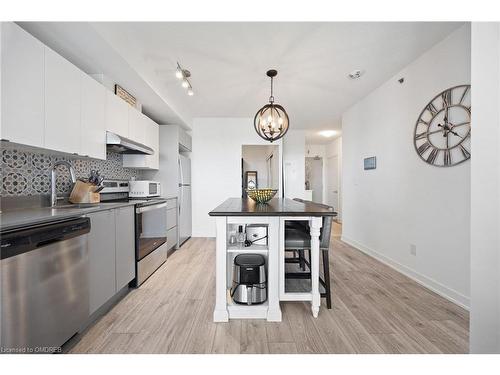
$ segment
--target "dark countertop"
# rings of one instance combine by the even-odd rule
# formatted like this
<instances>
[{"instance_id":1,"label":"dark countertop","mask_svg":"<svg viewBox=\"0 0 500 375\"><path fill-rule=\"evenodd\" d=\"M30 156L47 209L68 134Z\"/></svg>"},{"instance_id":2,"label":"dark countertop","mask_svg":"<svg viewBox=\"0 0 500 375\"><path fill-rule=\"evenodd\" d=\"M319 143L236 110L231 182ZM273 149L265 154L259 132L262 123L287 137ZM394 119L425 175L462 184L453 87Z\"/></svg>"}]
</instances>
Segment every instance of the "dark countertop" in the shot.
<instances>
[{"instance_id":1,"label":"dark countertop","mask_svg":"<svg viewBox=\"0 0 500 375\"><path fill-rule=\"evenodd\" d=\"M135 201L121 202L98 203L93 206L79 207L78 206L65 208L39 207L35 207L15 209L3 210L0 214L0 229L3 231L35 224L46 223L63 219L78 217L94 212L103 211L123 207L130 206L144 201L136 200Z\"/></svg>"},{"instance_id":2,"label":"dark countertop","mask_svg":"<svg viewBox=\"0 0 500 375\"><path fill-rule=\"evenodd\" d=\"M337 216L336 212L328 210L320 206L314 204L298 202L287 198L273 198L266 204L258 204L249 198L229 198L209 213L210 216L318 216Z\"/></svg>"}]
</instances>

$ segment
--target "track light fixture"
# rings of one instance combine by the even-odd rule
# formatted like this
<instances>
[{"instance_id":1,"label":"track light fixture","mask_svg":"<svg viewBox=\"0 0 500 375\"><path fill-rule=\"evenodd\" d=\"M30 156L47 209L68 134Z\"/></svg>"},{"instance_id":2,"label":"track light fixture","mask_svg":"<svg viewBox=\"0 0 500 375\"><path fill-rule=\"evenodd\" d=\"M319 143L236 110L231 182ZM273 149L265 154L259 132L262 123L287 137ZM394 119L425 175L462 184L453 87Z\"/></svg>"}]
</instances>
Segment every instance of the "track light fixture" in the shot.
<instances>
[{"instance_id":1,"label":"track light fixture","mask_svg":"<svg viewBox=\"0 0 500 375\"><path fill-rule=\"evenodd\" d=\"M186 89L187 89L187 93L189 96L193 96L194 92L191 84L189 80L191 76L191 74L189 70L185 69L182 68L178 62L177 61L177 66L175 74L176 78L177 78L182 81L181 82L181 86Z\"/></svg>"}]
</instances>

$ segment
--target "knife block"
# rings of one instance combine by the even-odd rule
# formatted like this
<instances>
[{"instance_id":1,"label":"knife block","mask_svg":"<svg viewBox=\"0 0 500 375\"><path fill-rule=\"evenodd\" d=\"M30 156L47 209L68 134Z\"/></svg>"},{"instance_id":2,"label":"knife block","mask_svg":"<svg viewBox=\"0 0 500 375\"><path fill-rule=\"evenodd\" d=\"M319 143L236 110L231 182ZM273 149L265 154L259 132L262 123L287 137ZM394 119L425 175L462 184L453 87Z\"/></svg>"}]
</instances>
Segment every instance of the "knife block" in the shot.
<instances>
[{"instance_id":1,"label":"knife block","mask_svg":"<svg viewBox=\"0 0 500 375\"><path fill-rule=\"evenodd\" d=\"M95 185L85 182L78 180L73 187L69 199L71 203L100 203L100 193L93 192L98 188Z\"/></svg>"}]
</instances>

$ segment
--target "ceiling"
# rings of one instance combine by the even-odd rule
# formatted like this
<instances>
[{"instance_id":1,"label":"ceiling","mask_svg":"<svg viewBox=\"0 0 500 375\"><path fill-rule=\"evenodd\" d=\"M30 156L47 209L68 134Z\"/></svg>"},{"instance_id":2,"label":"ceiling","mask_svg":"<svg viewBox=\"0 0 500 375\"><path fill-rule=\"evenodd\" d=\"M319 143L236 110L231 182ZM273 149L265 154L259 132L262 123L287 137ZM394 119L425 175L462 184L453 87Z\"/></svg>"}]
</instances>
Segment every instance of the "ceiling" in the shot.
<instances>
[{"instance_id":1,"label":"ceiling","mask_svg":"<svg viewBox=\"0 0 500 375\"><path fill-rule=\"evenodd\" d=\"M253 117L256 111L268 101L270 83L264 72L274 67L279 72L275 82L275 101L286 108L289 115L291 129L305 129L308 143L326 143L334 139L318 136L318 130L333 129L341 130L340 118L343 112L461 25L456 22L336 22L322 23L300 22L238 22L92 22L21 22L21 26L88 73L103 73L135 95L142 104L144 112L159 123L178 123L189 129L195 117ZM196 95L189 97L174 75L177 61L192 73L191 81ZM359 80L350 80L346 75L357 68L366 72Z\"/></svg>"},{"instance_id":2,"label":"ceiling","mask_svg":"<svg viewBox=\"0 0 500 375\"><path fill-rule=\"evenodd\" d=\"M122 22L118 23L91 23L96 31L163 97L180 113L187 113L191 117L253 117L258 108L268 101L270 83L264 72L273 67L279 72L275 82L275 101L285 107L290 117L290 128L306 129L309 140L320 142L331 141L315 134L322 129L340 129L340 118L344 111L458 27L462 23L442 22L424 22L282 23L242 23L220 22L209 23L175 22L150 23L140 22ZM189 97L174 75L177 61L192 73L191 81L196 95ZM366 72L359 80L350 80L346 75L354 69L361 69Z\"/></svg>"}]
</instances>

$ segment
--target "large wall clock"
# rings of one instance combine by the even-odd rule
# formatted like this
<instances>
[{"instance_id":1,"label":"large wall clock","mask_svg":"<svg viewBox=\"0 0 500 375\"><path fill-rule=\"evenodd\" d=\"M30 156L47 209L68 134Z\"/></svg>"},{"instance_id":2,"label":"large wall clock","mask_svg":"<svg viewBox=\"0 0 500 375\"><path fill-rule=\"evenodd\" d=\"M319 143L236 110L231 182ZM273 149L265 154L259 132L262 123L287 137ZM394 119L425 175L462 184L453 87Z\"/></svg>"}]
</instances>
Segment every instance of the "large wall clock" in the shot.
<instances>
[{"instance_id":1,"label":"large wall clock","mask_svg":"<svg viewBox=\"0 0 500 375\"><path fill-rule=\"evenodd\" d=\"M415 149L420 158L427 163L439 167L450 167L464 162L470 158L471 100L471 92L470 85L460 85L445 90L434 97L423 109L415 125L414 140Z\"/></svg>"}]
</instances>

